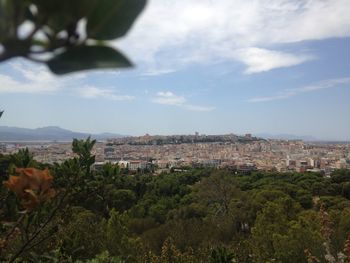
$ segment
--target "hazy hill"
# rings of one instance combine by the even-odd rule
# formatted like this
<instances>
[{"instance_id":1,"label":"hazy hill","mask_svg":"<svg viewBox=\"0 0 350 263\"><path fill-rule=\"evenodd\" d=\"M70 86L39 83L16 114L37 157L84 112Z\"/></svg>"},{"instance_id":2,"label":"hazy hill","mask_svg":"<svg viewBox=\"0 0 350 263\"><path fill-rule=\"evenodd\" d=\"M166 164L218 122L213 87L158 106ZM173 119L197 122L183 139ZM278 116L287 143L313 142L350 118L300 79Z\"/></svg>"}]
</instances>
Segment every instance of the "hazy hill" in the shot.
<instances>
[{"instance_id":1,"label":"hazy hill","mask_svg":"<svg viewBox=\"0 0 350 263\"><path fill-rule=\"evenodd\" d=\"M88 137L90 135L95 139L103 140L109 138L116 138L123 137L122 135L118 134L105 133L99 134L92 134L76 132L65 129L55 126L44 127L35 129L21 128L16 127L0 126L0 141L70 141L74 138L81 139Z\"/></svg>"}]
</instances>

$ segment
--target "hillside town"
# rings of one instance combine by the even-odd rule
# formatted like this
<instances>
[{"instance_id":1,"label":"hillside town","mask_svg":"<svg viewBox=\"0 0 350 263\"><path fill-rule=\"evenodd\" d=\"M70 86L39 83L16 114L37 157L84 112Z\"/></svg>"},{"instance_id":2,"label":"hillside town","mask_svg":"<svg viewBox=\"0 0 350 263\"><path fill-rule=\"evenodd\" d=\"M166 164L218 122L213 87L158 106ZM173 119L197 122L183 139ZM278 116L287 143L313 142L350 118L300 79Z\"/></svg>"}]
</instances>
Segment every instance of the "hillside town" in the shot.
<instances>
[{"instance_id":1,"label":"hillside town","mask_svg":"<svg viewBox=\"0 0 350 263\"><path fill-rule=\"evenodd\" d=\"M303 172L320 172L327 175L336 169L350 168L350 143L312 143L299 140L266 140L253 137L249 134L242 136L231 135L213 136L200 135L175 136L152 136L148 135L137 137L131 137L112 139L102 142L97 142L94 149L96 160L93 168L98 169L106 163L118 164L122 168L132 171L149 171L158 173L175 169L183 169L193 167L228 168L242 172L261 171L271 171L286 172L290 171ZM59 163L73 156L70 143L66 142L24 143L0 143L0 154L12 154L21 149L28 148L37 161L48 163Z\"/></svg>"}]
</instances>

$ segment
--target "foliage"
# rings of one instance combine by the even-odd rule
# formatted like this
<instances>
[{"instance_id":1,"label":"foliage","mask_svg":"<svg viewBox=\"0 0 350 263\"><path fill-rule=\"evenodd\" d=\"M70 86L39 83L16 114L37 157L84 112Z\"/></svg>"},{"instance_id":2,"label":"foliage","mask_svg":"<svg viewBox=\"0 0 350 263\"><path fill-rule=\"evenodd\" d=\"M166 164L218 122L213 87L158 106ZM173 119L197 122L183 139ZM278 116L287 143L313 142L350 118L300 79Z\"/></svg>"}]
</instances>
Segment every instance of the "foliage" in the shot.
<instances>
[{"instance_id":1,"label":"foliage","mask_svg":"<svg viewBox=\"0 0 350 263\"><path fill-rule=\"evenodd\" d=\"M16 168L16 172L20 176L11 176L8 180L4 182L5 187L14 192L21 202L21 206L26 209L31 210L37 207L41 203L47 201L55 196L56 194L55 190L51 188L53 178L49 173L48 169L42 170L44 171L33 168Z\"/></svg>"},{"instance_id":2,"label":"foliage","mask_svg":"<svg viewBox=\"0 0 350 263\"><path fill-rule=\"evenodd\" d=\"M11 175L9 179L4 182L4 188L1 189L1 197L4 197L5 206L1 208L1 249L4 253L1 253L2 260L6 258L9 262L13 262L22 256L29 258L34 251L40 246L46 247L50 252L55 241L50 238L62 229L62 223L67 216L67 213L75 198L81 194L83 188L80 187L85 180L84 176L90 178L88 169L84 165L92 159L91 154L80 156L80 159L76 158L69 160L62 164L61 169L68 171L71 177L65 177L53 170L53 177L47 168L43 170L32 168L19 168L13 169L17 163L25 166L34 163L27 149L14 155L10 156L7 169L7 174L11 174L14 169L20 176L15 176ZM75 144L84 145L84 149L89 147L91 143L88 139L86 142L80 141L80 144L75 141ZM52 187L53 178L57 179L57 184L54 183ZM80 170L85 170L85 173L81 173ZM10 220L10 222L4 221L2 220Z\"/></svg>"},{"instance_id":3,"label":"foliage","mask_svg":"<svg viewBox=\"0 0 350 263\"><path fill-rule=\"evenodd\" d=\"M222 247L218 247L218 248L212 250L209 258L211 263L229 263L236 262L234 259L234 254L228 251L226 248Z\"/></svg>"},{"instance_id":4,"label":"foliage","mask_svg":"<svg viewBox=\"0 0 350 263\"><path fill-rule=\"evenodd\" d=\"M0 62L16 57L22 57L48 65L49 69L56 74L64 74L81 70L99 68L122 68L132 66L131 62L117 49L107 46L105 41L123 37L129 30L146 5L146 0L53 0L49 1L43 0L0 0L0 40L3 50L0 54Z\"/></svg>"},{"instance_id":5,"label":"foliage","mask_svg":"<svg viewBox=\"0 0 350 263\"><path fill-rule=\"evenodd\" d=\"M58 233L58 241L60 249L66 254L71 255L73 259L81 259L85 260L93 257L98 254L102 253L104 251L105 233L105 229L104 224L99 216L87 210L77 208L73 209L70 209L69 214L71 215L62 222L66 226L60 229Z\"/></svg>"},{"instance_id":6,"label":"foliage","mask_svg":"<svg viewBox=\"0 0 350 263\"><path fill-rule=\"evenodd\" d=\"M98 254L95 258L88 260L85 261L85 263L122 263L125 262L118 257L114 257L109 255L108 251L105 251L100 254ZM77 261L74 263L83 263L83 261Z\"/></svg>"},{"instance_id":7,"label":"foliage","mask_svg":"<svg viewBox=\"0 0 350 263\"><path fill-rule=\"evenodd\" d=\"M58 164L48 165L35 162L29 150L23 150L15 155L0 155L0 166L1 178L5 183L0 190L0 238L1 260L24 262L144 262L157 263L180 262L291 262L346 262L350 252L350 201L347 197L347 190L350 179L348 170L336 171L329 179L318 174L302 173L267 173L257 172L250 175L237 174L228 170L192 169L182 172L163 173L159 175L147 174L125 174L117 165L107 164L99 170L90 169L95 160L92 153L96 141L89 139L74 140L72 146L75 157Z\"/></svg>"}]
</instances>

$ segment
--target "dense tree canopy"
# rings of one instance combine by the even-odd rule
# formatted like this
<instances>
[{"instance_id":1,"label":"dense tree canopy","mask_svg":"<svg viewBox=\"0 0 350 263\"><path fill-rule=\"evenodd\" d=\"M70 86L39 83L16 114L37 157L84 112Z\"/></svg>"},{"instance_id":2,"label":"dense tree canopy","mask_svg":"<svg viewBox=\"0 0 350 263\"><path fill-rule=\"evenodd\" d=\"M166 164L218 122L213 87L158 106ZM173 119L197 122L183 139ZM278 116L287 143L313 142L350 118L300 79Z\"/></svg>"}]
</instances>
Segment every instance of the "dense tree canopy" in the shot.
<instances>
[{"instance_id":1,"label":"dense tree canopy","mask_svg":"<svg viewBox=\"0 0 350 263\"><path fill-rule=\"evenodd\" d=\"M4 184L0 192L1 204L0 208L1 260L27 262L288 262L341 262L350 256L350 201L348 193L350 178L350 170L335 171L329 178L313 173L269 173L255 172L249 175L237 174L228 170L200 169L156 175L150 174L131 174L115 165L107 164L100 170L90 170L94 157L90 153L95 141L89 139L85 141L74 140L72 147L76 157L59 164L48 165L36 162L26 149L15 154L0 156L1 180L7 182L11 176L15 181L15 167L27 167L39 175L47 167L54 180L48 187L55 189L54 194L38 200L30 208L23 206L24 195L20 195ZM35 198L39 196L41 189L24 190Z\"/></svg>"}]
</instances>

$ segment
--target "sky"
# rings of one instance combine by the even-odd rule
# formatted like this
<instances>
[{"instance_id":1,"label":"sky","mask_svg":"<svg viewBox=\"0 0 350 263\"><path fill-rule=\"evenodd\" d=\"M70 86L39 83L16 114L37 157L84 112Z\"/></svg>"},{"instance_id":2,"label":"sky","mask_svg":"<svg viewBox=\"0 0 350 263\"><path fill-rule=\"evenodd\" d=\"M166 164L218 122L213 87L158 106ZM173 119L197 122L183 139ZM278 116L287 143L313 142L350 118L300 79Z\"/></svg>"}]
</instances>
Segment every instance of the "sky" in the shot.
<instances>
[{"instance_id":1,"label":"sky","mask_svg":"<svg viewBox=\"0 0 350 263\"><path fill-rule=\"evenodd\" d=\"M159 134L191 134L197 131L202 134L253 133L308 135L325 140L350 140L350 0L150 0L146 8L125 38L108 43L128 56L137 67L131 69L90 71L57 77L50 73L45 66L19 59L14 59L0 65L0 109L5 110L0 125L34 128L48 126L58 126L75 131L94 133L110 132L128 135Z\"/></svg>"}]
</instances>

